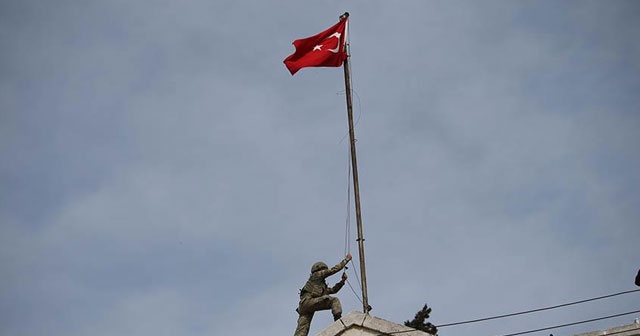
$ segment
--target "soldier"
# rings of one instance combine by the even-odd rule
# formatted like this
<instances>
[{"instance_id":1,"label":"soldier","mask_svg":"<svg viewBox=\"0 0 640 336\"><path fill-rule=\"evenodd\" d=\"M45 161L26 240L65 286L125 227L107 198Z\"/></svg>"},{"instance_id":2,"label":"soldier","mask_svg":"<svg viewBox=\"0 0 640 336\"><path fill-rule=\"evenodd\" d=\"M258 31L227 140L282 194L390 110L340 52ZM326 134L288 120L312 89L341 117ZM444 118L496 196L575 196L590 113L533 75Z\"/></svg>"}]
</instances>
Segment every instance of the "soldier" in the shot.
<instances>
[{"instance_id":1,"label":"soldier","mask_svg":"<svg viewBox=\"0 0 640 336\"><path fill-rule=\"evenodd\" d=\"M342 274L342 279L331 288L328 287L325 279L343 269L352 258L351 254L347 254L345 259L330 269L324 262L317 262L312 265L310 277L300 292L300 300L298 308L296 310L299 315L297 326L294 336L307 336L313 316L316 311L331 309L335 321L341 318L342 310L339 299L328 295L337 293L343 286L347 278L346 272Z\"/></svg>"}]
</instances>

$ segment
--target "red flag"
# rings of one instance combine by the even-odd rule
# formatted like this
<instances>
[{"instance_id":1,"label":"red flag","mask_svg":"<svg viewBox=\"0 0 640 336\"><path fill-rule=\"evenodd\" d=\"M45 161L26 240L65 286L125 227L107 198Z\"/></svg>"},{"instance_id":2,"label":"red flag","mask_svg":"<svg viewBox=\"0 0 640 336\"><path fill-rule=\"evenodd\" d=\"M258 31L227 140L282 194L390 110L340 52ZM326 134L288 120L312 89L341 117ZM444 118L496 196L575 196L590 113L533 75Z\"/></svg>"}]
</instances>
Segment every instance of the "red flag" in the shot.
<instances>
[{"instance_id":1,"label":"red flag","mask_svg":"<svg viewBox=\"0 0 640 336\"><path fill-rule=\"evenodd\" d=\"M345 41L345 31L347 20L346 18L319 34L309 37L296 40L292 43L297 50L283 61L292 75L302 68L307 67L339 67L347 57L344 47Z\"/></svg>"}]
</instances>

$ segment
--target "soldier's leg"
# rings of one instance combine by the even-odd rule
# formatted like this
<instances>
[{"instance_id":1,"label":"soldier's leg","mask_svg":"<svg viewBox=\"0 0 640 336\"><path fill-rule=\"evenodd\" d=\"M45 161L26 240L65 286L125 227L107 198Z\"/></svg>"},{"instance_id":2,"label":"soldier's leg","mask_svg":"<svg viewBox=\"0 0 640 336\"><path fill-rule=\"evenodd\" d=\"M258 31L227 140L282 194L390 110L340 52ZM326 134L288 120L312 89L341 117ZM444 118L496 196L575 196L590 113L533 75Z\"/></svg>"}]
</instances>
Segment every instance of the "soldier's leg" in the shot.
<instances>
[{"instance_id":1,"label":"soldier's leg","mask_svg":"<svg viewBox=\"0 0 640 336\"><path fill-rule=\"evenodd\" d=\"M309 332L311 321L313 317L313 311L312 313L304 314L299 314L299 317L297 323L297 327L295 331L294 336L307 336Z\"/></svg>"},{"instance_id":2,"label":"soldier's leg","mask_svg":"<svg viewBox=\"0 0 640 336\"><path fill-rule=\"evenodd\" d=\"M311 298L304 301L300 306L301 312L305 313L331 309L332 307L332 298L328 295L324 295L316 298Z\"/></svg>"},{"instance_id":3,"label":"soldier's leg","mask_svg":"<svg viewBox=\"0 0 640 336\"><path fill-rule=\"evenodd\" d=\"M341 317L342 313L342 309L340 301L337 297L330 297L331 299L331 310L335 320L339 319Z\"/></svg>"},{"instance_id":4,"label":"soldier's leg","mask_svg":"<svg viewBox=\"0 0 640 336\"><path fill-rule=\"evenodd\" d=\"M320 297L306 300L302 308L305 312L309 311L313 312L321 310L327 310L331 309L335 321L341 317L342 311L341 304L338 298L329 296L330 295L325 295Z\"/></svg>"}]
</instances>

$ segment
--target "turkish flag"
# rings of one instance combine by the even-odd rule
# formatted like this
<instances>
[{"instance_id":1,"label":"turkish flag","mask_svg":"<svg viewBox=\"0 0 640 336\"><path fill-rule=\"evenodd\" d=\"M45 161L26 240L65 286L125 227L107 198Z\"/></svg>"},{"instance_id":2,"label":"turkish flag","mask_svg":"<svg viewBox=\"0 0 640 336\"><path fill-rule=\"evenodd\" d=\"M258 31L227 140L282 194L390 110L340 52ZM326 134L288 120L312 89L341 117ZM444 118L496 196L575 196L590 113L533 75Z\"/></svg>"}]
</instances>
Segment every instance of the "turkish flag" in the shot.
<instances>
[{"instance_id":1,"label":"turkish flag","mask_svg":"<svg viewBox=\"0 0 640 336\"><path fill-rule=\"evenodd\" d=\"M294 53L287 57L284 61L284 63L292 75L302 68L307 67L339 67L347 57L344 46L345 42L345 32L347 21L347 17L333 26L322 32L313 36L296 40L292 43L296 49Z\"/></svg>"}]
</instances>

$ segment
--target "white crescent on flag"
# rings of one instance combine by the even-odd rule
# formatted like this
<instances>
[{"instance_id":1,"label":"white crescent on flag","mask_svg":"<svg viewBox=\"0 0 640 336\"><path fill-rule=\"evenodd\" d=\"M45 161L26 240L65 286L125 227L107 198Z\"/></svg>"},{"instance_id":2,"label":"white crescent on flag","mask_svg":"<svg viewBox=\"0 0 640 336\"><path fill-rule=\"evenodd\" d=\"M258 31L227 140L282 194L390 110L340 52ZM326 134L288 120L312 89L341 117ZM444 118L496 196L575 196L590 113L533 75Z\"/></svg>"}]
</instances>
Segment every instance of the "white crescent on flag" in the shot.
<instances>
[{"instance_id":1,"label":"white crescent on flag","mask_svg":"<svg viewBox=\"0 0 640 336\"><path fill-rule=\"evenodd\" d=\"M340 48L340 41L341 33L335 32L337 33L335 33L328 37L324 40L322 42L326 41L333 37L337 38L338 40L338 44L335 49L327 49L327 51L329 51L333 53L338 53ZM318 44L320 45L316 45L313 49L313 51L322 51L323 44Z\"/></svg>"}]
</instances>

